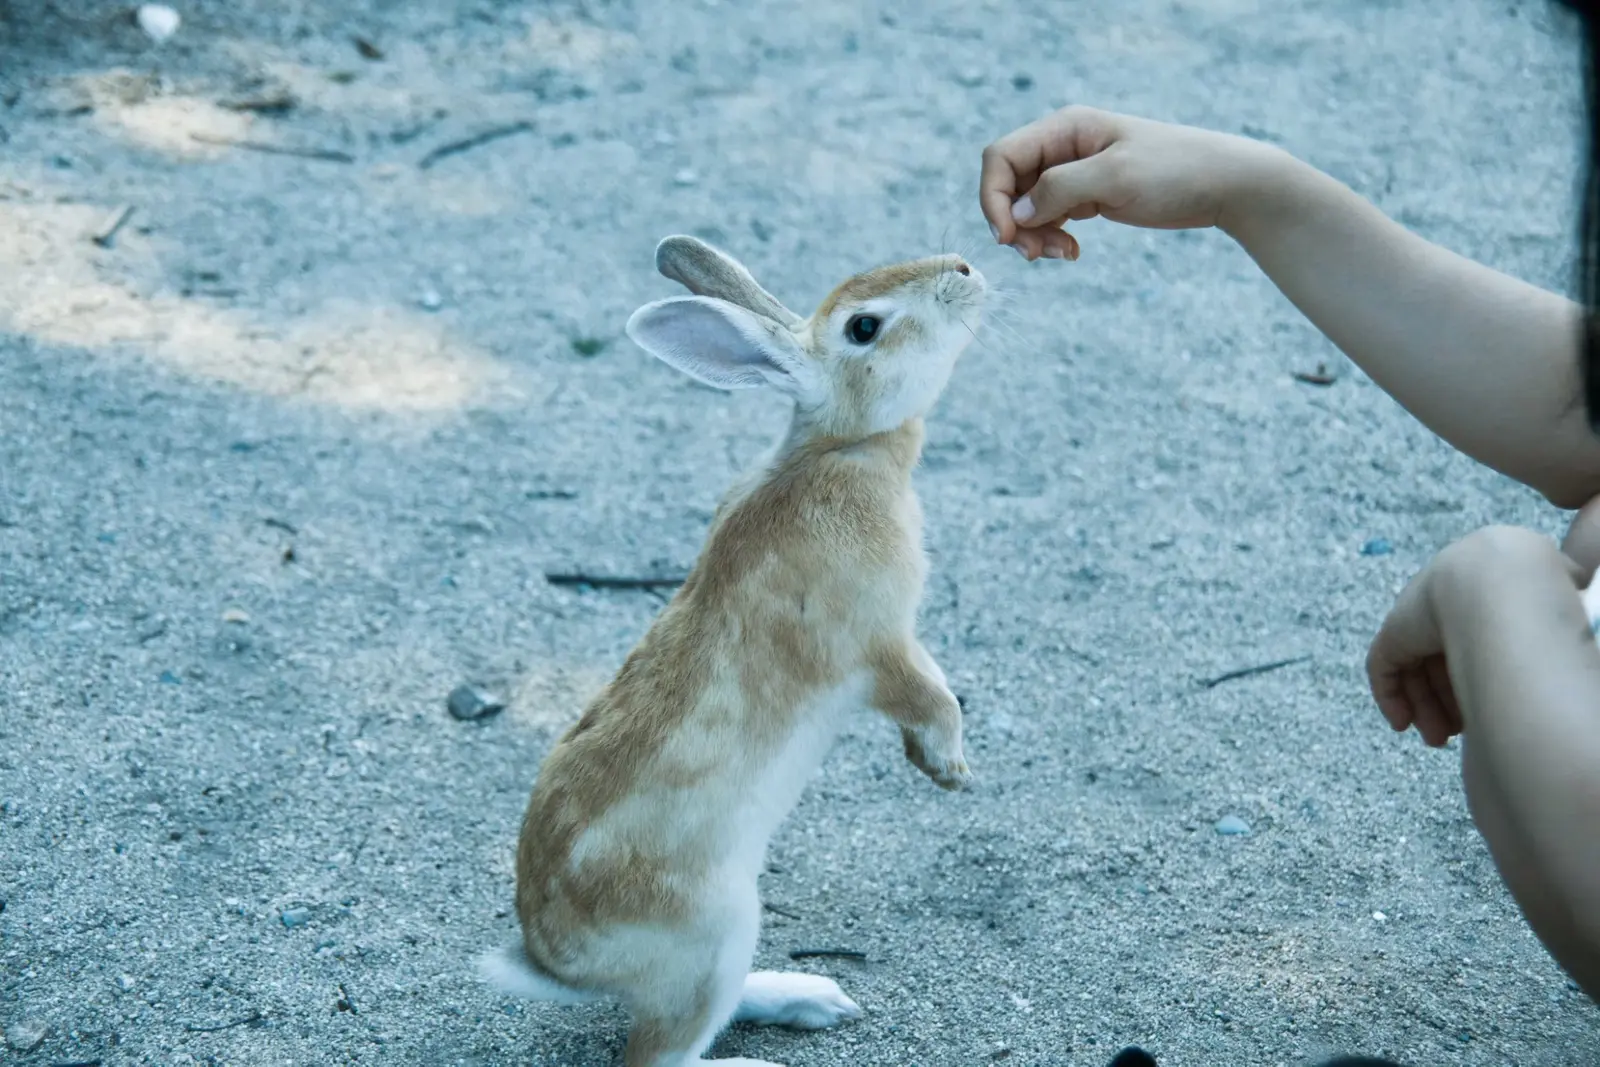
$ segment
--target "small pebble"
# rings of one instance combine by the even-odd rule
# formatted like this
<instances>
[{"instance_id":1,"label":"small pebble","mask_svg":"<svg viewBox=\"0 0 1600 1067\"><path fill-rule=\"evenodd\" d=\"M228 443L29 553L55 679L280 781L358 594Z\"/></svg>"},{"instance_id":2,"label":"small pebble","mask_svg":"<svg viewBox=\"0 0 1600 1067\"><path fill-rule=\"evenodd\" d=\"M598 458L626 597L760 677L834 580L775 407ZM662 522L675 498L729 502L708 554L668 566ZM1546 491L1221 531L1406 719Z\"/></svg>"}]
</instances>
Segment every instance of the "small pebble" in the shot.
<instances>
[{"instance_id":1,"label":"small pebble","mask_svg":"<svg viewBox=\"0 0 1600 1067\"><path fill-rule=\"evenodd\" d=\"M1015 89L1019 91L1025 91L1033 87L1034 82L1032 77L1025 73L1018 73L1012 77L1012 84ZM1188 359L1188 354L1186 351L1183 356Z\"/></svg>"},{"instance_id":2,"label":"small pebble","mask_svg":"<svg viewBox=\"0 0 1600 1067\"><path fill-rule=\"evenodd\" d=\"M181 681L172 671L163 671L159 677L159 681L164 684L173 685L182 685Z\"/></svg>"},{"instance_id":3,"label":"small pebble","mask_svg":"<svg viewBox=\"0 0 1600 1067\"><path fill-rule=\"evenodd\" d=\"M1360 551L1363 556L1383 556L1391 554L1393 550L1391 543L1386 538L1375 538L1367 541L1362 545Z\"/></svg>"},{"instance_id":4,"label":"small pebble","mask_svg":"<svg viewBox=\"0 0 1600 1067\"><path fill-rule=\"evenodd\" d=\"M1225 836L1239 836L1251 834L1251 828L1246 821L1235 815L1226 815L1215 824L1215 830L1217 834Z\"/></svg>"},{"instance_id":5,"label":"small pebble","mask_svg":"<svg viewBox=\"0 0 1600 1067\"><path fill-rule=\"evenodd\" d=\"M29 1019L15 1023L5 1031L6 1044L15 1051L28 1052L38 1047L43 1041L48 1031L48 1024L38 1019Z\"/></svg>"},{"instance_id":6,"label":"small pebble","mask_svg":"<svg viewBox=\"0 0 1600 1067\"><path fill-rule=\"evenodd\" d=\"M468 721L481 719L504 710L505 704L493 696L469 684L464 684L459 686L450 693L447 700L447 707L451 716L459 720Z\"/></svg>"},{"instance_id":7,"label":"small pebble","mask_svg":"<svg viewBox=\"0 0 1600 1067\"><path fill-rule=\"evenodd\" d=\"M238 624L249 623L250 617L244 610L237 608L229 608L222 614L222 620L227 623Z\"/></svg>"},{"instance_id":8,"label":"small pebble","mask_svg":"<svg viewBox=\"0 0 1600 1067\"><path fill-rule=\"evenodd\" d=\"M443 298L437 291L430 289L425 291L419 296L418 303L421 308L430 312L439 310L443 304Z\"/></svg>"},{"instance_id":9,"label":"small pebble","mask_svg":"<svg viewBox=\"0 0 1600 1067\"><path fill-rule=\"evenodd\" d=\"M311 917L310 909L306 907L294 907L284 910L280 915L280 920L285 927L292 929L305 925Z\"/></svg>"},{"instance_id":10,"label":"small pebble","mask_svg":"<svg viewBox=\"0 0 1600 1067\"><path fill-rule=\"evenodd\" d=\"M136 10L136 21L140 29L154 42L160 45L174 35L181 23L180 15L172 8L161 4L143 4Z\"/></svg>"},{"instance_id":11,"label":"small pebble","mask_svg":"<svg viewBox=\"0 0 1600 1067\"><path fill-rule=\"evenodd\" d=\"M675 184L682 186L691 186L697 183L698 179L697 173L693 169L685 168L680 170L675 174L674 179Z\"/></svg>"},{"instance_id":12,"label":"small pebble","mask_svg":"<svg viewBox=\"0 0 1600 1067\"><path fill-rule=\"evenodd\" d=\"M956 72L955 79L957 83L967 88L975 88L981 86L985 80L984 74L980 71L972 69Z\"/></svg>"},{"instance_id":13,"label":"small pebble","mask_svg":"<svg viewBox=\"0 0 1600 1067\"><path fill-rule=\"evenodd\" d=\"M1380 911L1374 911L1371 916L1374 921L1380 924L1386 922L1388 918L1384 912Z\"/></svg>"}]
</instances>

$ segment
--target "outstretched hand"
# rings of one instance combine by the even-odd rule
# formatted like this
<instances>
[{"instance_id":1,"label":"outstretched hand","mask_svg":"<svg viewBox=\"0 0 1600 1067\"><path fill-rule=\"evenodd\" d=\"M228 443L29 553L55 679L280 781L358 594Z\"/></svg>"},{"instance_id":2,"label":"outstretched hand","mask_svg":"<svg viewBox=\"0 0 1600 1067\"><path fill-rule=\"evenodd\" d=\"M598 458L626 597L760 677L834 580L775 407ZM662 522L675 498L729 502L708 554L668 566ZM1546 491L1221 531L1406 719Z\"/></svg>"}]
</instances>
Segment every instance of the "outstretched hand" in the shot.
<instances>
[{"instance_id":1,"label":"outstretched hand","mask_svg":"<svg viewBox=\"0 0 1600 1067\"><path fill-rule=\"evenodd\" d=\"M1272 159L1276 150L1245 138L1073 105L1010 133L984 149L980 186L980 205L998 241L1016 248L1025 258L1077 259L1079 243L1064 227L1068 222L1098 217L1145 228L1184 229L1219 225L1233 200Z\"/></svg>"}]
</instances>

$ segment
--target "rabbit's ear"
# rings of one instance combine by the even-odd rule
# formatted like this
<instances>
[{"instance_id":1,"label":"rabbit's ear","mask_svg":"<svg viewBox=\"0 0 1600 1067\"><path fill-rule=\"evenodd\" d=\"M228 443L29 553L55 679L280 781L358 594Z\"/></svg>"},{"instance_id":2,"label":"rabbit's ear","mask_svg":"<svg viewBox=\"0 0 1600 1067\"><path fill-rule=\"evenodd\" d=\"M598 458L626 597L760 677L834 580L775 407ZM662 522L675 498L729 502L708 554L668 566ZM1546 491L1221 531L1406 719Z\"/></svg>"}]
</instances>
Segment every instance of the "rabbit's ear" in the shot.
<instances>
[{"instance_id":1,"label":"rabbit's ear","mask_svg":"<svg viewBox=\"0 0 1600 1067\"><path fill-rule=\"evenodd\" d=\"M803 321L758 284L746 268L729 255L694 237L677 234L661 240L656 251L656 267L661 274L680 283L696 295L719 298L792 328Z\"/></svg>"},{"instance_id":2,"label":"rabbit's ear","mask_svg":"<svg viewBox=\"0 0 1600 1067\"><path fill-rule=\"evenodd\" d=\"M650 303L636 310L626 323L626 332L634 341L657 358L707 384L728 389L773 385L798 398L812 385L810 369L794 336L781 324L721 300L698 296L673 298Z\"/></svg>"}]
</instances>

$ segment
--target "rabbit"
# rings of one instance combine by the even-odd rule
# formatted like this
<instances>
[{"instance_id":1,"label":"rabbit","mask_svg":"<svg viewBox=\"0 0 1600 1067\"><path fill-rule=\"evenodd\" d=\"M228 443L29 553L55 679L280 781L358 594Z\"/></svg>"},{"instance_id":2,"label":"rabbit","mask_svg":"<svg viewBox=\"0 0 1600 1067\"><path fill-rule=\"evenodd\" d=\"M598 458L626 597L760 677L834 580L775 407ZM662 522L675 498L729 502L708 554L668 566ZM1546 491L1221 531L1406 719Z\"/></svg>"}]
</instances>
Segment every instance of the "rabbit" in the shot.
<instances>
[{"instance_id":1,"label":"rabbit","mask_svg":"<svg viewBox=\"0 0 1600 1067\"><path fill-rule=\"evenodd\" d=\"M559 1003L620 999L633 1019L624 1055L627 1067L668 1067L713 1062L729 1067L777 1067L750 1059L700 1058L730 1020L820 1030L859 1016L860 1008L828 977L789 972L750 972L761 914L757 883L771 836L796 803L850 713L870 706L898 724L908 761L944 789L963 790L973 779L963 752L961 709L940 668L914 634L926 573L921 511L910 481L924 440L923 418L938 400L981 315L987 285L981 273L953 254L875 268L844 281L804 320L783 306L729 256L690 236L672 236L657 245L656 268L695 294L648 303L628 318L626 333L645 351L706 384L726 389L770 386L794 401L789 429L770 456L737 482L717 507L698 563L615 676L545 758L523 818L516 857L516 902L521 941L480 961L485 977L506 992Z\"/></svg>"}]
</instances>

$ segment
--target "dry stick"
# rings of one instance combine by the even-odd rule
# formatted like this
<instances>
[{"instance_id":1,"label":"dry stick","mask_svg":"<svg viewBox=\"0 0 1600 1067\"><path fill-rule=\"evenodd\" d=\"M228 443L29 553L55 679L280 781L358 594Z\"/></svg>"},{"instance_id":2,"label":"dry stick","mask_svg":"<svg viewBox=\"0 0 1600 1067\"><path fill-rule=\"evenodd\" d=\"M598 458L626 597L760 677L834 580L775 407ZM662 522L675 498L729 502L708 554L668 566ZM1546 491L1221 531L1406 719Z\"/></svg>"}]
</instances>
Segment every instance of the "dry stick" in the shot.
<instances>
[{"instance_id":1,"label":"dry stick","mask_svg":"<svg viewBox=\"0 0 1600 1067\"><path fill-rule=\"evenodd\" d=\"M135 209L133 205L124 205L114 214L103 228L92 236L93 242L103 248L111 248L116 236L131 216Z\"/></svg>"},{"instance_id":2,"label":"dry stick","mask_svg":"<svg viewBox=\"0 0 1600 1067\"><path fill-rule=\"evenodd\" d=\"M1202 687L1209 689L1224 683L1273 671L1310 660L1310 654L1231 671L1201 682Z\"/></svg>"},{"instance_id":3,"label":"dry stick","mask_svg":"<svg viewBox=\"0 0 1600 1067\"><path fill-rule=\"evenodd\" d=\"M428 169L441 159L475 148L498 139L534 130L533 122L522 120L504 126L494 127L471 136L436 147L426 154L418 163L419 169Z\"/></svg>"},{"instance_id":4,"label":"dry stick","mask_svg":"<svg viewBox=\"0 0 1600 1067\"><path fill-rule=\"evenodd\" d=\"M1293 371L1292 376L1295 380L1305 383L1320 386L1330 386L1336 382L1336 377L1328 372L1325 364L1319 364L1315 372Z\"/></svg>"},{"instance_id":5,"label":"dry stick","mask_svg":"<svg viewBox=\"0 0 1600 1067\"><path fill-rule=\"evenodd\" d=\"M800 921L802 917L798 914L764 901L762 906L765 910L792 920Z\"/></svg>"},{"instance_id":6,"label":"dry stick","mask_svg":"<svg viewBox=\"0 0 1600 1067\"><path fill-rule=\"evenodd\" d=\"M258 1011L252 1011L250 1015L225 1023L213 1025L198 1025L190 1023L185 1023L184 1028L187 1032L196 1033L205 1033L218 1032L241 1026L252 1026L262 1021L265 1017Z\"/></svg>"},{"instance_id":7,"label":"dry stick","mask_svg":"<svg viewBox=\"0 0 1600 1067\"><path fill-rule=\"evenodd\" d=\"M795 961L812 958L839 958L865 961L868 957L866 953L861 951L839 948L819 948L815 949L797 949L789 952L789 957Z\"/></svg>"},{"instance_id":8,"label":"dry stick","mask_svg":"<svg viewBox=\"0 0 1600 1067\"><path fill-rule=\"evenodd\" d=\"M324 149L285 146L250 140L215 137L192 131L190 135L194 141L206 144L244 149L263 153L290 156L331 162L348 163L355 163L354 157L341 151Z\"/></svg>"},{"instance_id":9,"label":"dry stick","mask_svg":"<svg viewBox=\"0 0 1600 1067\"><path fill-rule=\"evenodd\" d=\"M544 577L549 584L557 586L588 586L599 589L639 590L650 591L681 586L686 580L685 576L651 577L609 576L582 573L555 573L547 572Z\"/></svg>"}]
</instances>

